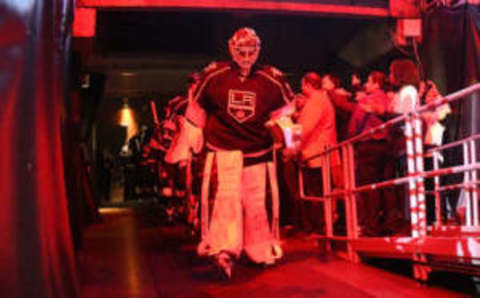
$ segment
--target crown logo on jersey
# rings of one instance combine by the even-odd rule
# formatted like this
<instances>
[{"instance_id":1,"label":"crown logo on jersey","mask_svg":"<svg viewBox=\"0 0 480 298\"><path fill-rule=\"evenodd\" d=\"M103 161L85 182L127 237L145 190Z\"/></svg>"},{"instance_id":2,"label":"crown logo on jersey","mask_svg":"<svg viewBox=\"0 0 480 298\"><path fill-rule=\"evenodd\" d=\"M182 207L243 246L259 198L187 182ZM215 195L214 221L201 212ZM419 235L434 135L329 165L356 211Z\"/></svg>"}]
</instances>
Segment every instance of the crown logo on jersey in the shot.
<instances>
[{"instance_id":1,"label":"crown logo on jersey","mask_svg":"<svg viewBox=\"0 0 480 298\"><path fill-rule=\"evenodd\" d=\"M228 92L228 100L227 111L237 122L242 123L249 119L255 115L256 93L248 91L235 90L231 89Z\"/></svg>"}]
</instances>

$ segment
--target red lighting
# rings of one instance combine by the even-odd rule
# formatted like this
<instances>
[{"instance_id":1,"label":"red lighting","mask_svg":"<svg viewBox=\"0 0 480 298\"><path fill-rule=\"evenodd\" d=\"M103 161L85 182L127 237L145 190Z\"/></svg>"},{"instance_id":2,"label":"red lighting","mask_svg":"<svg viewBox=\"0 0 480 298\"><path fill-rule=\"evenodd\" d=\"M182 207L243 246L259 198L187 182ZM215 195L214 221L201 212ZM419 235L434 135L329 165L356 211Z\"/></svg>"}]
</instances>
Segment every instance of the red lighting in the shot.
<instances>
[{"instance_id":1,"label":"red lighting","mask_svg":"<svg viewBox=\"0 0 480 298\"><path fill-rule=\"evenodd\" d=\"M96 9L86 8L78 8L78 6L75 10L75 15L73 29L73 33L74 37L94 37L96 29Z\"/></svg>"},{"instance_id":2,"label":"red lighting","mask_svg":"<svg viewBox=\"0 0 480 298\"><path fill-rule=\"evenodd\" d=\"M408 0L390 0L389 3L390 8L390 12L393 17L404 18L419 18L420 16L420 10L418 5L416 2Z\"/></svg>"},{"instance_id":3,"label":"red lighting","mask_svg":"<svg viewBox=\"0 0 480 298\"><path fill-rule=\"evenodd\" d=\"M405 36L412 37L421 37L422 31L422 20L420 19L404 19L403 21L402 19L403 25L403 32Z\"/></svg>"},{"instance_id":4,"label":"red lighting","mask_svg":"<svg viewBox=\"0 0 480 298\"><path fill-rule=\"evenodd\" d=\"M141 8L169 7L184 8L203 8L226 9L243 9L260 10L283 11L303 12L331 14L354 15L385 17L389 16L388 8L384 8L361 6L325 4L311 3L304 3L292 1L274 1L234 0L227 1L205 0L79 0L76 6L94 8L99 7L108 8L120 7Z\"/></svg>"}]
</instances>

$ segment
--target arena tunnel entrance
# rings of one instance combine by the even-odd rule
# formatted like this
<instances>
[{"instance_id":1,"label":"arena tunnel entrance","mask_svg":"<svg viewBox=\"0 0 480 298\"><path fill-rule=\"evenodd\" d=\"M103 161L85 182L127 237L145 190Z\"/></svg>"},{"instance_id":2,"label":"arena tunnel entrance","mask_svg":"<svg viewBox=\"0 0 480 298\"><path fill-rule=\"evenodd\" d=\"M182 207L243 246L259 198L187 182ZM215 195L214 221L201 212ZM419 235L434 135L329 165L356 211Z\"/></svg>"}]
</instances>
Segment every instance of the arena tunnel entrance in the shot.
<instances>
[{"instance_id":1,"label":"arena tunnel entrance","mask_svg":"<svg viewBox=\"0 0 480 298\"><path fill-rule=\"evenodd\" d=\"M104 88L92 128L97 139L91 139L92 146L101 153L106 151L99 147L114 148L108 155L113 159L112 178L110 196L99 202L103 207L122 206L152 206L157 215L172 223L182 219L183 204L157 206L155 202L182 196L175 193L177 181L166 172L162 176L156 163L145 160L152 157L141 157L141 147L135 148L155 125L151 102L155 102L155 108L160 119L169 100L187 93L189 75L202 69L212 61L222 61L229 60L227 41L235 30L244 26L254 28L262 39L262 47L259 62L273 65L283 71L294 92L300 93L300 81L303 75L310 71L338 76L343 86L349 89L352 72L356 73L364 83L370 71L377 70L388 73L390 62L396 58L408 57L420 64L425 53L419 52L419 39L409 36L402 40L397 19L385 17L320 14L301 12L282 13L262 11L174 10L148 10L142 9L133 11L102 9L97 12L96 34L94 38L76 40L82 62L82 74L93 79L97 73L103 74ZM134 131L129 133L129 128L114 141L115 129L120 130L119 113L128 105L135 116ZM400 268L399 273L409 275L410 262L404 267L394 263L372 261L371 264L386 268ZM289 214L291 206L284 202L281 214ZM366 253L367 260L379 258ZM287 187L282 183L283 193L288 193ZM347 250L340 245L341 252ZM129 141L132 136L135 141Z\"/></svg>"},{"instance_id":2,"label":"arena tunnel entrance","mask_svg":"<svg viewBox=\"0 0 480 298\"><path fill-rule=\"evenodd\" d=\"M89 136L89 147L100 152L106 147L109 155L118 155L128 138L146 127L152 128L154 124L151 101L155 102L160 118L168 101L187 92L187 81L190 74L200 71L212 61L226 61L230 59L227 42L232 32L243 26L253 27L263 39L259 63L274 65L284 73L295 93L299 92L301 76L310 70L324 74L333 73L341 78L344 85L349 85L352 72L364 78L371 69L386 69L393 58L403 56L402 49L396 48L395 39L396 22L392 19L367 16L341 16L257 11L153 10L139 10L131 11L106 9L97 11L95 37L86 38L79 37L74 40L74 54L82 64L78 65L85 86L80 90L92 104L85 105L87 113L94 115L87 118L82 133ZM132 107L135 117L134 128L122 133L120 114L124 106ZM102 154L91 153L96 157ZM335 34L330 34L331 30L335 30Z\"/></svg>"}]
</instances>

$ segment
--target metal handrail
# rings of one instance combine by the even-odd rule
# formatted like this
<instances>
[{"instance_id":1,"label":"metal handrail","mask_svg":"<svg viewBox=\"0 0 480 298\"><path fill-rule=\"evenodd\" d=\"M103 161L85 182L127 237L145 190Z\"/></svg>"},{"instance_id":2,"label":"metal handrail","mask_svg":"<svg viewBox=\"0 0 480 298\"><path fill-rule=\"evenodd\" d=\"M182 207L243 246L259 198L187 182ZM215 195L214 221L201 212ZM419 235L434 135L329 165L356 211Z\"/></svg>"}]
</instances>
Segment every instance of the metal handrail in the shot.
<instances>
[{"instance_id":1,"label":"metal handrail","mask_svg":"<svg viewBox=\"0 0 480 298\"><path fill-rule=\"evenodd\" d=\"M318 154L308 157L305 161L320 157L324 161L328 161L329 154L337 150L341 152L344 175L344 189L331 191L329 187L325 187L322 197L306 196L301 190L301 198L307 200L318 201L326 204L325 213L327 225L332 224L328 217L327 207L331 205L333 200L343 200L345 204L347 236L338 236L333 234L331 226L326 231L325 240L346 241L349 259L356 263L359 259L357 254L360 250L355 246L364 241L378 241L383 238L370 238L360 239L358 228L356 210L356 206L358 198L357 193L380 189L408 183L410 191L409 192L412 236L404 238L412 247L414 252L412 256L415 278L425 280L431 270L431 266L426 257L429 251L436 251L438 245L426 244L432 241L436 241L440 244L448 238L433 236L426 233L444 227L441 218L440 205L441 201L440 192L451 189L464 188L467 196L466 217L466 225L459 226L463 232L465 228L480 228L478 214L478 189L479 181L477 175L480 165L476 158L476 143L480 138L480 134L472 135L464 139L430 149L424 153L423 148L422 126L421 114L426 111L464 97L480 90L480 83L471 86L443 97L439 97L433 101L410 112L387 121L383 124L362 133L333 146L327 148ZM408 175L402 177L356 187L353 149L355 143L370 135L403 121L405 122ZM462 164L439 169L437 153L457 146L463 146L464 160ZM426 194L435 194L435 214L437 218L434 226L427 227L426 214ZM441 186L439 177L463 172L465 178L463 182L455 185ZM456 247L460 243L467 249L466 243L471 240L453 237L446 247ZM434 157L434 169L426 171L422 165L426 157ZM425 191L424 179L435 178L435 187L433 191ZM458 250L448 250L448 254L458 258L462 256ZM384 238L385 243L391 243L390 238ZM325 167L327 171L326 175L330 176L329 167ZM385 249L396 249L386 244Z\"/></svg>"},{"instance_id":2,"label":"metal handrail","mask_svg":"<svg viewBox=\"0 0 480 298\"><path fill-rule=\"evenodd\" d=\"M419 107L415 110L409 113L395 117L378 126L361 133L337 144L329 147L320 153L309 157L303 160L305 162L319 157L333 151L338 150L345 145L353 143L377 132L381 131L405 120L413 114L421 114L421 113L462 98L467 96L480 90L480 82L453 93L444 97L440 96L436 99L429 103Z\"/></svg>"},{"instance_id":3,"label":"metal handrail","mask_svg":"<svg viewBox=\"0 0 480 298\"><path fill-rule=\"evenodd\" d=\"M476 134L461 140L450 143L441 146L433 147L435 148L430 148L425 155L425 157L430 157L432 156L434 152L442 151L448 149L454 148L454 147L462 145L465 141L472 141L479 140L480 138L480 134Z\"/></svg>"}]
</instances>

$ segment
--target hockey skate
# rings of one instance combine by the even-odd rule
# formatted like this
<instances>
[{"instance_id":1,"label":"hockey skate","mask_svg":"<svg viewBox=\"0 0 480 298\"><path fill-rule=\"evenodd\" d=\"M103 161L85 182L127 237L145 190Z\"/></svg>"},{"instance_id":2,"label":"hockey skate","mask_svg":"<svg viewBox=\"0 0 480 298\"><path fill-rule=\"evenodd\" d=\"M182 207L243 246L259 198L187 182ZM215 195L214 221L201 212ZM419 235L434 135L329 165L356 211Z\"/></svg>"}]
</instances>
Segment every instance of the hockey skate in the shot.
<instances>
[{"instance_id":1,"label":"hockey skate","mask_svg":"<svg viewBox=\"0 0 480 298\"><path fill-rule=\"evenodd\" d=\"M223 251L218 254L214 256L214 260L215 264L224 278L229 279L231 278L234 262L231 256L231 255L224 251Z\"/></svg>"}]
</instances>

